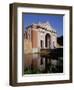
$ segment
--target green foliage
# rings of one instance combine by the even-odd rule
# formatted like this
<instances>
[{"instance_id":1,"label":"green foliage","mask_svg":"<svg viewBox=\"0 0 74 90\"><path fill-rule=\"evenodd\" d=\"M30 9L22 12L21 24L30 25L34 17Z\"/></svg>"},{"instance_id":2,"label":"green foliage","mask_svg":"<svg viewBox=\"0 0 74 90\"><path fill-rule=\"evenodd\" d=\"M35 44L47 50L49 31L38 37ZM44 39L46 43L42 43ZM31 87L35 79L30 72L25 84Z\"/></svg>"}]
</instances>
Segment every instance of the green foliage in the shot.
<instances>
[{"instance_id":1,"label":"green foliage","mask_svg":"<svg viewBox=\"0 0 74 90\"><path fill-rule=\"evenodd\" d=\"M63 45L63 36L61 36L57 38L58 45L59 43L62 47Z\"/></svg>"},{"instance_id":2,"label":"green foliage","mask_svg":"<svg viewBox=\"0 0 74 90\"><path fill-rule=\"evenodd\" d=\"M24 74L35 74L40 73L40 70L36 69L32 68L34 69L29 68L25 68L24 70Z\"/></svg>"}]
</instances>

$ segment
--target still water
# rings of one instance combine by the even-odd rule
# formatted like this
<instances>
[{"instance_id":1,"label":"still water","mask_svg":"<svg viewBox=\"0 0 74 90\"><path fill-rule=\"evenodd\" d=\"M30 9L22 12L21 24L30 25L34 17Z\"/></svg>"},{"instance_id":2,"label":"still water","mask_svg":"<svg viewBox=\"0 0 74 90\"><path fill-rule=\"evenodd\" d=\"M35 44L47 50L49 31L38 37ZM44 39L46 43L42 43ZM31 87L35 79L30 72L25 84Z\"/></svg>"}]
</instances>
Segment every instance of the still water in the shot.
<instances>
[{"instance_id":1,"label":"still water","mask_svg":"<svg viewBox=\"0 0 74 90\"><path fill-rule=\"evenodd\" d=\"M24 74L37 74L41 73L39 74L44 73L63 73L63 58L61 57L54 58L53 56L51 59L51 56L50 58L48 54L48 56L46 55L43 56L39 54L25 54L24 57Z\"/></svg>"}]
</instances>

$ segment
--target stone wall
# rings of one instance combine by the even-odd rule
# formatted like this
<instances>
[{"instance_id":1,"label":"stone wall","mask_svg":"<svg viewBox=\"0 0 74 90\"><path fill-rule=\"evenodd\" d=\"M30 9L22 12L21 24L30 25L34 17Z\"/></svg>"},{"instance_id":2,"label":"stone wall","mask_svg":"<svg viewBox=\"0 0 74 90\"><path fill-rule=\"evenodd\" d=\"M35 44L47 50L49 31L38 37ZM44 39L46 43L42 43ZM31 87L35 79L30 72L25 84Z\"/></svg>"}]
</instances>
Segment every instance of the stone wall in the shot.
<instances>
[{"instance_id":1,"label":"stone wall","mask_svg":"<svg viewBox=\"0 0 74 90\"><path fill-rule=\"evenodd\" d=\"M32 44L31 40L24 39L24 54L32 53Z\"/></svg>"}]
</instances>

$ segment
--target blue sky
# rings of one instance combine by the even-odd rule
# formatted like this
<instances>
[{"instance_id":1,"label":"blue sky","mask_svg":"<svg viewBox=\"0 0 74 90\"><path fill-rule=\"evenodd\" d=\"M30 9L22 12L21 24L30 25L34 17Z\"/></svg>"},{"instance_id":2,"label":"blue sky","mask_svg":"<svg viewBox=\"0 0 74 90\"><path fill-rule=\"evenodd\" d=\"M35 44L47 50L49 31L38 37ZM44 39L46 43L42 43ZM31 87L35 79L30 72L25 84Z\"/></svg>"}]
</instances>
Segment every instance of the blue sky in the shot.
<instances>
[{"instance_id":1,"label":"blue sky","mask_svg":"<svg viewBox=\"0 0 74 90\"><path fill-rule=\"evenodd\" d=\"M63 35L63 15L54 15L48 14L50 15L44 14L38 14L30 13L27 13L23 14L23 19L24 25L23 23L24 27L25 28L33 23L37 23L41 22L42 23L43 22L44 23L48 21L53 27L56 31L58 36L58 37Z\"/></svg>"}]
</instances>

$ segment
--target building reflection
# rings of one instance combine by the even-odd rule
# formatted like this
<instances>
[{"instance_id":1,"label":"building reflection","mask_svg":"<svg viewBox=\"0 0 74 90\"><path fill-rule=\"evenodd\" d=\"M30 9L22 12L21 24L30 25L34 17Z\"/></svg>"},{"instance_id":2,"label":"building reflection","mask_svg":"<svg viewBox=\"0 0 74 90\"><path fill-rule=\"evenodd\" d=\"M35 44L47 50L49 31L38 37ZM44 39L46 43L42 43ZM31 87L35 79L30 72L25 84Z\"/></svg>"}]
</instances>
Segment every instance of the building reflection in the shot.
<instances>
[{"instance_id":1,"label":"building reflection","mask_svg":"<svg viewBox=\"0 0 74 90\"><path fill-rule=\"evenodd\" d=\"M24 55L25 60L24 61L24 72L26 75L27 73L25 73L26 72L26 69L31 70L35 70L35 75L37 70L38 72L36 73L62 73L63 71L63 60L59 58L60 59L53 59L49 57L45 56L41 56L40 54L28 54Z\"/></svg>"}]
</instances>

